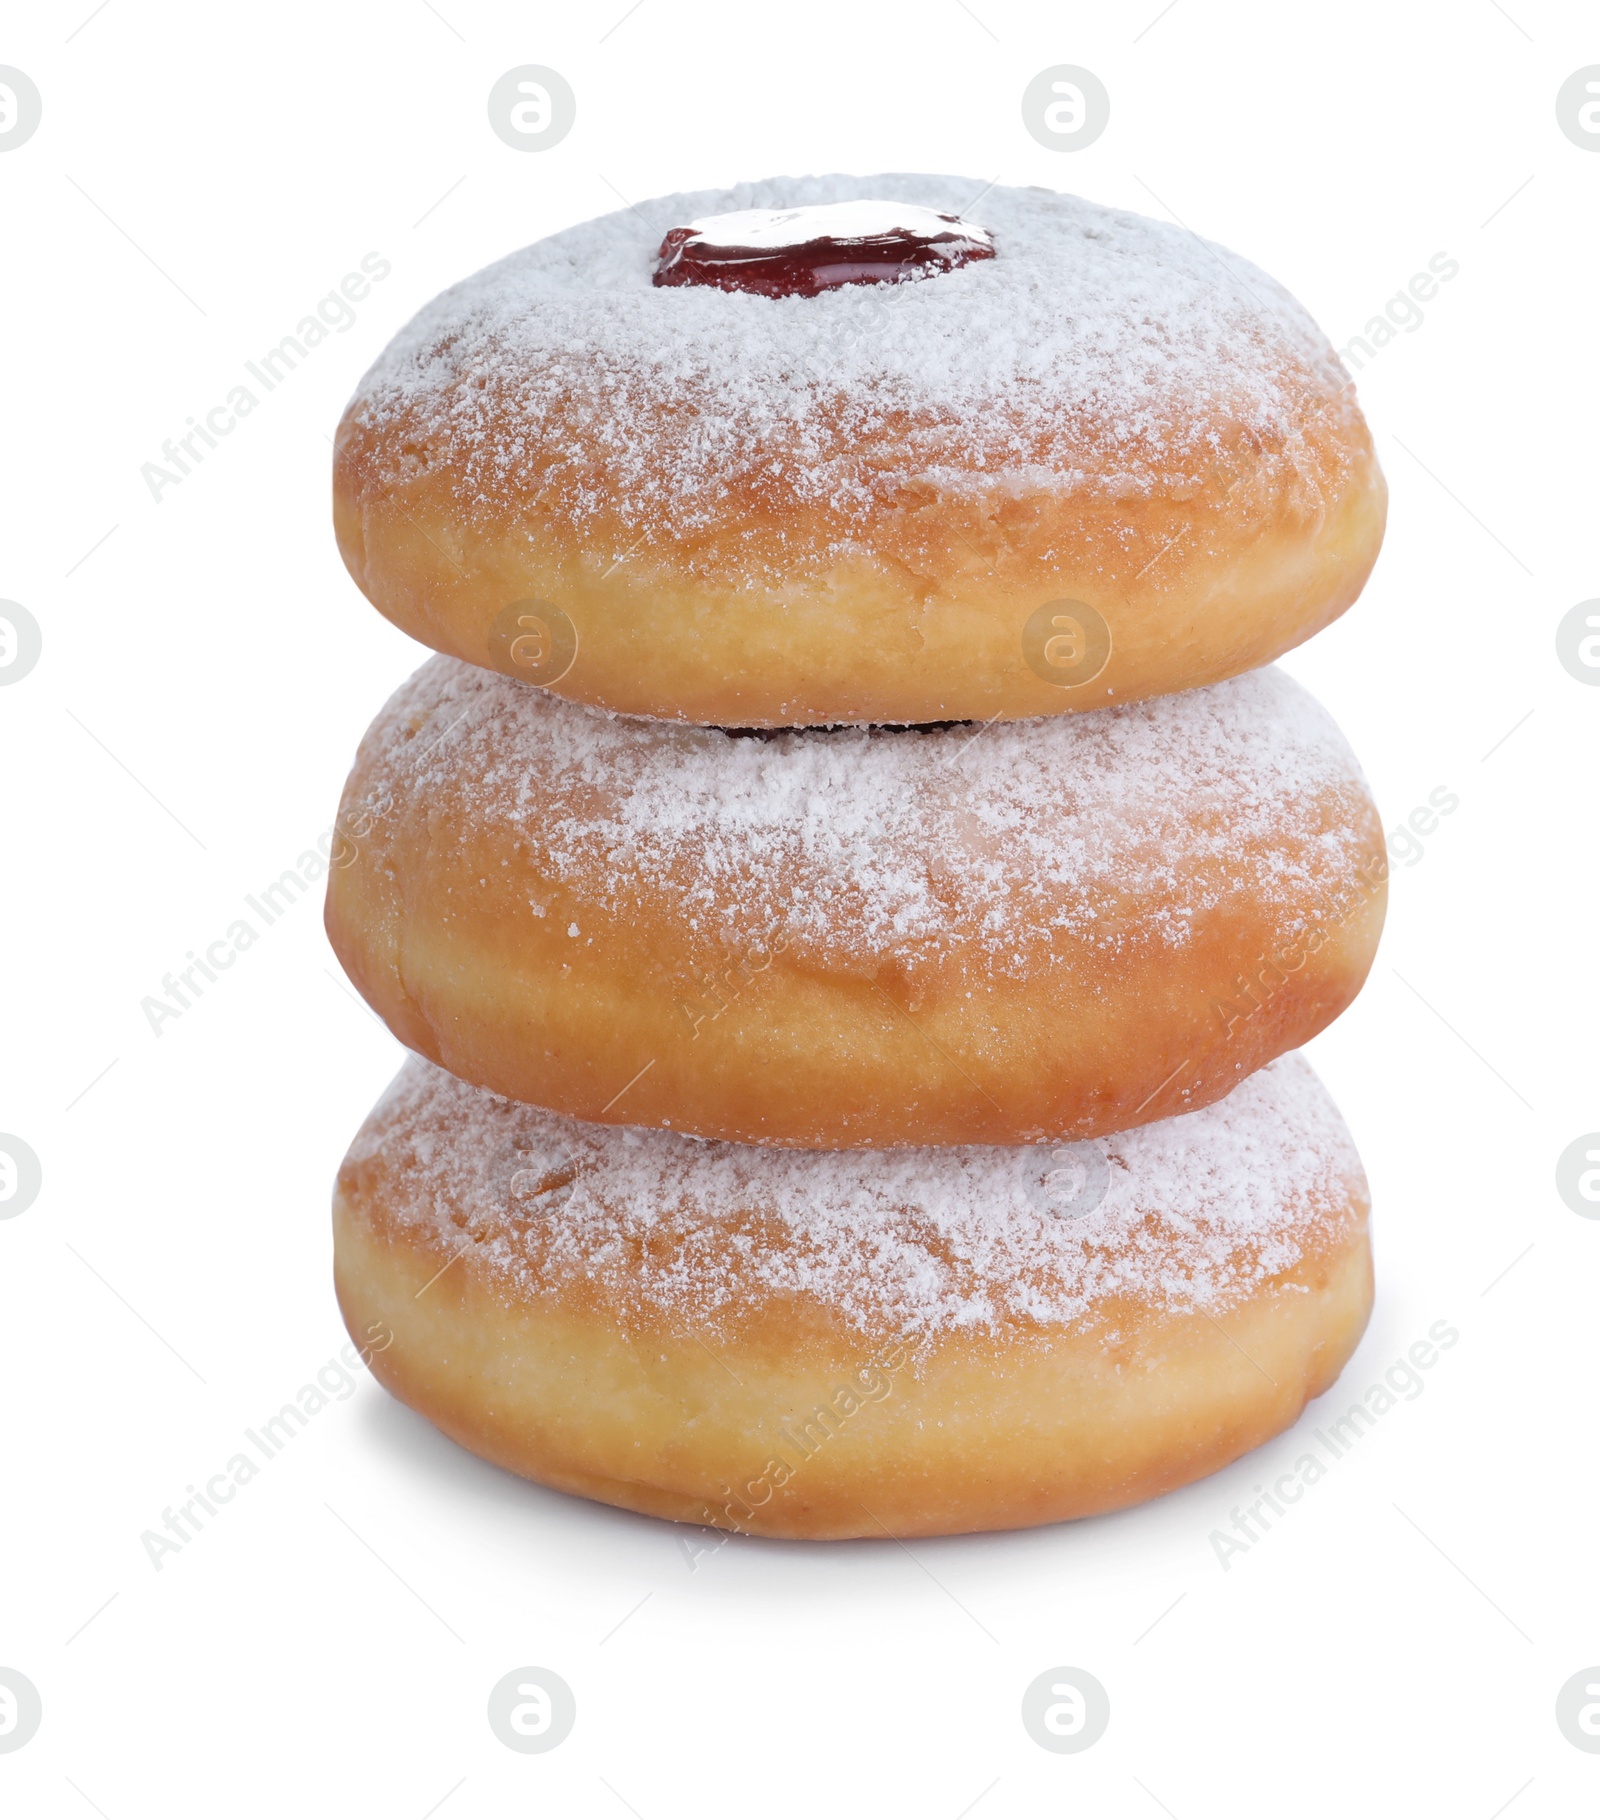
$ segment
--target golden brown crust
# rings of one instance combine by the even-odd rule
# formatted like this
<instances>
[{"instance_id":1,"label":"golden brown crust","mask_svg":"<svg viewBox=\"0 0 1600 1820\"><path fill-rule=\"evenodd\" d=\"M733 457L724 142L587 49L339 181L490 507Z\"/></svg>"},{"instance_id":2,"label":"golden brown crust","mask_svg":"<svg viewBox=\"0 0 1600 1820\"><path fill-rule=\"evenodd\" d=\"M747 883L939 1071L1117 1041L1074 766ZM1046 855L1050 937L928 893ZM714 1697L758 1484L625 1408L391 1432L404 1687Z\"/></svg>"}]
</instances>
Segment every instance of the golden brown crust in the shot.
<instances>
[{"instance_id":1,"label":"golden brown crust","mask_svg":"<svg viewBox=\"0 0 1600 1820\"><path fill-rule=\"evenodd\" d=\"M368 599L403 631L441 652L516 675L496 629L513 602L553 603L573 626L577 654L550 686L562 696L628 713L720 725L764 726L1014 719L1091 709L1216 682L1273 661L1339 617L1361 593L1383 540L1387 493L1364 423L1352 407L1305 439L1306 482L1263 504L1225 466L1178 498L1110 499L1054 490L1016 498L942 497L928 486L886 508L872 546L777 583L745 578L738 567L763 516L757 502L730 485L725 530L686 549L644 549L619 562L629 531L599 516L580 541L540 525L530 512L509 512L503 528L463 528L458 500L466 482L445 454L416 479L385 479L403 423L375 431L346 416L337 440L333 520L343 560ZM1084 603L1109 628L1110 658L1087 682L1056 683L1029 666L1045 662L1029 624L1048 602ZM781 530L801 550L825 532L793 507Z\"/></svg>"},{"instance_id":2,"label":"golden brown crust","mask_svg":"<svg viewBox=\"0 0 1600 1820\"><path fill-rule=\"evenodd\" d=\"M448 1122L400 1122L347 1161L335 1200L336 1286L352 1334L386 1329L394 1339L371 1363L384 1385L469 1450L545 1485L649 1514L765 1535L815 1538L938 1534L1029 1526L1123 1507L1211 1473L1287 1427L1336 1377L1356 1345L1371 1307L1371 1264L1360 1166L1317 1170L1261 1221L1284 1249L1266 1275L1250 1262L1266 1231L1210 1258L1222 1300L1187 1312L1159 1305L1148 1270L1127 1293L1100 1297L1081 1319L1054 1325L1013 1317L910 1336L894 1321L892 1297L863 1324L815 1297L762 1289L764 1269L786 1241L770 1232L719 1242L715 1209L683 1204L694 1183L678 1178L657 1251L706 1226L742 1312L732 1328L686 1305L640 1309L627 1278L637 1267L609 1224L583 1247L584 1219L575 1217L566 1250L528 1230L539 1216L467 1195L451 1177ZM416 1214L413 1144L423 1160L425 1217Z\"/></svg>"},{"instance_id":3,"label":"golden brown crust","mask_svg":"<svg viewBox=\"0 0 1600 1820\"><path fill-rule=\"evenodd\" d=\"M329 878L327 932L350 978L402 1041L467 1081L579 1117L677 1129L752 1143L829 1147L1015 1142L1108 1132L1209 1103L1268 1060L1305 1042L1348 1005L1368 972L1384 913L1384 844L1374 808L1318 709L1314 735L1262 730L1310 700L1272 671L1226 684L1222 706L1192 696L1117 712L1149 718L1150 758L1113 756L1102 780L1089 775L1104 719L1036 722L963 747L970 734L803 737L866 741L809 793L792 782L818 751L596 717L436 659L375 723L347 786L340 822L351 833ZM740 792L696 810L693 789L728 772L788 794L750 830ZM856 873L835 863L829 820L860 828ZM645 788L666 800L665 826L643 825ZM1058 780L1090 778L1076 810ZM1191 749L1160 732L1183 718ZM1044 780L1038 801L1022 790L1028 774Z\"/></svg>"},{"instance_id":4,"label":"golden brown crust","mask_svg":"<svg viewBox=\"0 0 1600 1820\"><path fill-rule=\"evenodd\" d=\"M738 1385L692 1341L656 1335L641 1343L582 1321L521 1315L448 1275L421 1294L439 1266L371 1236L356 1208L336 1208L337 1290L349 1332L365 1337L382 1321L396 1338L370 1362L381 1383L463 1446L512 1472L576 1495L676 1521L783 1537L919 1536L1026 1527L1123 1508L1215 1472L1283 1430L1336 1379L1363 1332L1371 1305L1371 1255L1365 1233L1234 1313L1224 1329L1198 1314L1111 1355L1092 1337L1007 1357L1003 1368L954 1344L897 1379L892 1398L865 1407L822 1447L813 1411L855 1381L864 1361L847 1355L799 1366L737 1354ZM802 1469L779 1487L767 1463L779 1457ZM813 1458L784 1441L809 1422Z\"/></svg>"}]
</instances>

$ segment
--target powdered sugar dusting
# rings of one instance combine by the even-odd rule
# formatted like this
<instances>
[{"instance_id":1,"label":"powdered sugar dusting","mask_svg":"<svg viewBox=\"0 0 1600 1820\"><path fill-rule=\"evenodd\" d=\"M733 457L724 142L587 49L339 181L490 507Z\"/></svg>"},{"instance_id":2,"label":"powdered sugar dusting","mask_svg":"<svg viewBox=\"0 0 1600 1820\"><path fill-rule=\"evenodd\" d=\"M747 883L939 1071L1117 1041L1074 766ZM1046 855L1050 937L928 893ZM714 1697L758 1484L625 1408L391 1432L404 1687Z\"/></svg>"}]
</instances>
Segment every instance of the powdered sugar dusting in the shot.
<instances>
[{"instance_id":1,"label":"powdered sugar dusting","mask_svg":"<svg viewBox=\"0 0 1600 1820\"><path fill-rule=\"evenodd\" d=\"M1347 892L1370 845L1372 813L1354 757L1324 710L1287 675L1272 668L1185 693L1072 716L930 731L796 730L762 738L607 714L450 658L435 657L400 689L368 734L361 762L377 815L347 801L346 819L373 823L362 842L378 865L399 866L390 846L439 848L434 825L488 837L538 916L556 892L591 935L591 917L636 918L642 892L663 924L720 956L754 956L782 944L796 963L871 974L890 956L908 973L957 957L996 975L1033 978L1055 943L1093 944L1104 954L1183 948L1199 918L1232 901L1270 909L1285 941L1312 925L1321 900ZM454 850L442 849L432 863L450 868Z\"/></svg>"},{"instance_id":2,"label":"powdered sugar dusting","mask_svg":"<svg viewBox=\"0 0 1600 1820\"><path fill-rule=\"evenodd\" d=\"M791 577L886 535L883 516L916 511L931 494L1002 502L1044 492L1179 498L1207 484L1261 510L1292 492L1302 510L1319 510L1329 457L1308 456L1309 426L1353 412L1347 378L1326 338L1283 288L1245 260L1180 228L1069 196L936 175L793 177L658 199L578 226L515 253L441 295L402 330L361 383L350 413L375 438L378 486L388 489L435 468L447 469L461 526L521 522L559 540L599 522L624 534L634 561L662 546L690 559L698 534L726 526L731 488L740 494L747 570ZM666 230L708 216L867 199L969 215L992 234L998 255L916 284L838 287L815 297L774 298L650 283L657 249ZM808 515L805 539L790 535L796 506Z\"/></svg>"},{"instance_id":3,"label":"powdered sugar dusting","mask_svg":"<svg viewBox=\"0 0 1600 1820\"><path fill-rule=\"evenodd\" d=\"M1219 1315L1274 1278L1347 1239L1366 1211L1365 1181L1346 1127L1309 1066L1299 1056L1278 1059L1213 1106L1089 1144L1110 1163L1105 1197L1090 1212L1063 1218L1041 1203L1041 1184L1063 1157L1062 1147L966 1147L875 1152L799 1152L704 1141L674 1133L589 1125L473 1089L419 1058L409 1061L354 1141L341 1177L377 1222L457 1264L506 1300L531 1305L584 1295L627 1329L665 1325L678 1332L727 1333L788 1303L868 1337L927 1341L942 1333L1077 1330L1196 1309Z\"/></svg>"}]
</instances>

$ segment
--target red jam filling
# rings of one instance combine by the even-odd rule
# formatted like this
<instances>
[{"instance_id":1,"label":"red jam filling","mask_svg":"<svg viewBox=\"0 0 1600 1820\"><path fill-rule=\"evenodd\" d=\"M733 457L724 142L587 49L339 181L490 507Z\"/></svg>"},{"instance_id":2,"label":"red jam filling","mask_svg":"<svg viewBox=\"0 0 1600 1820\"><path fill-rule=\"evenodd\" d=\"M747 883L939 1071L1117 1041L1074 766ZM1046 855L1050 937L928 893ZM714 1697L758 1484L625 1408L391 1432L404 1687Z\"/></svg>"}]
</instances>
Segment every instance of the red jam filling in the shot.
<instances>
[{"instance_id":1,"label":"red jam filling","mask_svg":"<svg viewBox=\"0 0 1600 1820\"><path fill-rule=\"evenodd\" d=\"M706 218L669 231L661 245L652 281L655 286L698 285L771 297L810 296L845 285L915 282L996 255L992 237L982 228L957 216L906 204L860 201L769 211L743 211Z\"/></svg>"}]
</instances>

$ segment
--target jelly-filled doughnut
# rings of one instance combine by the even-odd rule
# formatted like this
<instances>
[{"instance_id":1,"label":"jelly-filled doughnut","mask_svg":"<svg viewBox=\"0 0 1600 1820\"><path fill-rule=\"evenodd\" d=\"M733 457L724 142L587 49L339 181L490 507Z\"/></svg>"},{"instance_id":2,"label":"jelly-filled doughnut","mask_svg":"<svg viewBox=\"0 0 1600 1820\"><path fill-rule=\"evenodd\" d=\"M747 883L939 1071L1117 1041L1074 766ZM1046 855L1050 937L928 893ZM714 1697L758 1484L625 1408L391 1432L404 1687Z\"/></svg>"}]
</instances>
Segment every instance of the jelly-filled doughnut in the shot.
<instances>
[{"instance_id":1,"label":"jelly-filled doughnut","mask_svg":"<svg viewBox=\"0 0 1600 1820\"><path fill-rule=\"evenodd\" d=\"M1282 287L1248 262L1182 228L1062 195L934 175L784 178L646 202L543 239L445 292L404 328L362 381L338 429L334 475L335 530L349 571L383 614L434 648L617 711L721 725L857 724L1050 716L1200 686L1266 663L1337 617L1360 592L1381 541L1387 492L1348 377L1325 336Z\"/></svg>"},{"instance_id":2,"label":"jelly-filled doughnut","mask_svg":"<svg viewBox=\"0 0 1600 1820\"><path fill-rule=\"evenodd\" d=\"M1273 668L1193 691L1080 715L990 725L743 733L611 715L452 659L434 657L392 698L367 735L346 788L327 904L327 929L346 972L401 1041L470 1082L577 1117L754 1143L821 1148L986 1143L1092 1136L1201 1106L1328 1023L1354 997L1371 963L1384 909L1384 835L1352 754L1321 707Z\"/></svg>"},{"instance_id":3,"label":"jelly-filled doughnut","mask_svg":"<svg viewBox=\"0 0 1600 1820\"><path fill-rule=\"evenodd\" d=\"M1206 1109L1084 1145L817 1153L700 1142L679 1135L583 1124L475 1090L414 1058L355 1137L335 1197L336 1285L345 1320L358 1339L382 1324L394 1337L369 1363L385 1386L465 1447L527 1478L638 1512L770 1536L911 1536L1028 1526L1128 1506L1213 1472L1287 1427L1335 1378L1359 1340L1372 1302L1366 1183L1343 1121L1306 1063L1286 1056Z\"/></svg>"}]
</instances>

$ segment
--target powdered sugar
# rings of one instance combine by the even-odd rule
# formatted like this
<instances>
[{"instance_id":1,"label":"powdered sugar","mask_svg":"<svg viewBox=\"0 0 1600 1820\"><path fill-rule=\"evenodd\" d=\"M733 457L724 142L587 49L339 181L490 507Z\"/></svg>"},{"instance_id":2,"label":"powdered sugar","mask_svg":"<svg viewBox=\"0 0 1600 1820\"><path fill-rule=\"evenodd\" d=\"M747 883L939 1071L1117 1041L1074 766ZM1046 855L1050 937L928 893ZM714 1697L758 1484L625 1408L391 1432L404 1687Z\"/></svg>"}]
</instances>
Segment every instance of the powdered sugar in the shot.
<instances>
[{"instance_id":1,"label":"powdered sugar","mask_svg":"<svg viewBox=\"0 0 1600 1820\"><path fill-rule=\"evenodd\" d=\"M789 577L875 541L885 515L916 511L932 493L1002 502L1044 492L1184 498L1195 487L1218 483L1243 511L1295 492L1303 509L1316 511L1323 481L1304 447L1308 424L1349 407L1346 377L1326 339L1284 289L1243 259L1180 228L1068 196L935 175L788 178L657 199L572 228L514 254L441 295L401 332L361 383L351 411L377 437L377 482L386 490L437 467L448 472L459 526L520 522L557 543L598 523L620 534L636 563L659 545L692 562L698 536L725 526L734 489L749 547L723 579ZM815 297L766 297L650 283L663 233L701 217L863 199L914 204L972 218L993 234L998 256L914 284L844 286ZM792 533L796 506L808 514L804 536Z\"/></svg>"},{"instance_id":2,"label":"powdered sugar","mask_svg":"<svg viewBox=\"0 0 1600 1820\"><path fill-rule=\"evenodd\" d=\"M795 249L820 239L842 242L900 236L932 241L959 233L990 246L993 238L978 224L911 204L896 205L868 197L852 201L781 209L747 209L702 218L685 224L694 231L686 245L757 251Z\"/></svg>"},{"instance_id":3,"label":"powdered sugar","mask_svg":"<svg viewBox=\"0 0 1600 1820\"><path fill-rule=\"evenodd\" d=\"M469 1272L505 1300L532 1304L581 1294L627 1328L666 1325L679 1332L734 1333L745 1322L794 1303L871 1339L926 1340L954 1330L1071 1330L1199 1309L1218 1315L1264 1284L1347 1237L1367 1206L1362 1168L1337 1110L1303 1059L1277 1060L1209 1108L1081 1146L799 1153L698 1140L675 1133L587 1125L470 1088L419 1058L410 1060L355 1140L343 1170L374 1218ZM1110 1167L1104 1199L1076 1217L1051 1213L1040 1185L1065 1159L1098 1149Z\"/></svg>"},{"instance_id":4,"label":"powdered sugar","mask_svg":"<svg viewBox=\"0 0 1600 1820\"><path fill-rule=\"evenodd\" d=\"M346 819L373 823L362 844L384 866L393 841L449 870L455 855L424 827L450 829L449 843L488 832L535 916L557 895L590 936L596 919L636 917L642 892L664 924L711 955L750 956L783 945L796 963L871 974L890 956L907 974L963 952L991 974L1036 978L1053 942L1091 943L1105 954L1182 948L1196 920L1233 901L1271 910L1286 941L1311 924L1321 900L1346 895L1371 841L1370 809L1356 762L1335 726L1302 687L1272 668L1195 691L1078 715L930 731L804 730L746 739L715 729L609 715L488 671L436 656L398 692L370 731L362 762L379 815L347 803Z\"/></svg>"}]
</instances>

